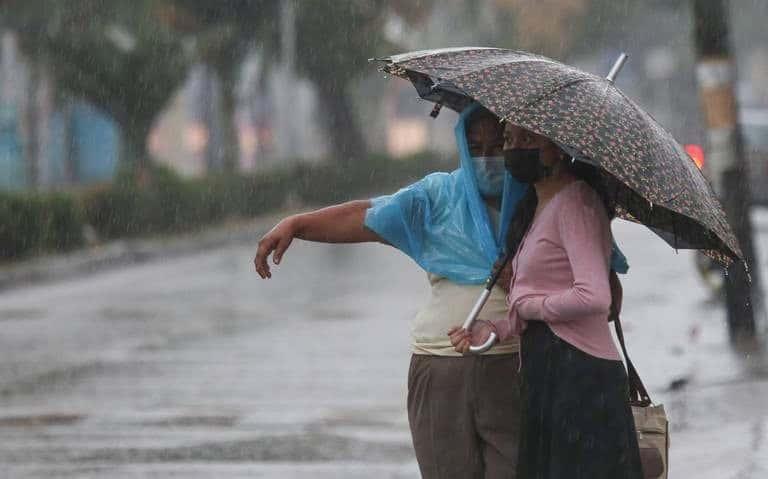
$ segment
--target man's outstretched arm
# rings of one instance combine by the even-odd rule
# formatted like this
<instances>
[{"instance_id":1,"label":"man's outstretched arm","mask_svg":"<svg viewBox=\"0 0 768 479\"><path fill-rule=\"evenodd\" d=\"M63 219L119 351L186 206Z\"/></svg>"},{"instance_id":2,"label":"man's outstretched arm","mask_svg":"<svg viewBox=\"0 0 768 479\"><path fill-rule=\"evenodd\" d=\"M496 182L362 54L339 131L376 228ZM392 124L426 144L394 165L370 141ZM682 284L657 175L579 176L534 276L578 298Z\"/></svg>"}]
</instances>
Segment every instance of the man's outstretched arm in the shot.
<instances>
[{"instance_id":1,"label":"man's outstretched arm","mask_svg":"<svg viewBox=\"0 0 768 479\"><path fill-rule=\"evenodd\" d=\"M370 200L357 200L302 214L293 215L282 220L266 234L259 241L254 263L256 270L262 278L271 278L271 272L267 259L271 253L274 264L279 264L285 252L295 238L316 242L337 243L384 242L377 234L364 226L366 210L371 206Z\"/></svg>"}]
</instances>

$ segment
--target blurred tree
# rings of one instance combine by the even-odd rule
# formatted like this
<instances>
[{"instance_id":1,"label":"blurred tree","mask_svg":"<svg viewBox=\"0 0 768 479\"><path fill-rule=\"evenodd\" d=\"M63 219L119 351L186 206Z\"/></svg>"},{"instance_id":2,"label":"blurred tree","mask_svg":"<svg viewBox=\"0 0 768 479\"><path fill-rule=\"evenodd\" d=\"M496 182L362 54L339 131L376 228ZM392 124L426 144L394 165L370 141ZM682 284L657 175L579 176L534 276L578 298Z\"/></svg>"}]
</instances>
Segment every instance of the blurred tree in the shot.
<instances>
[{"instance_id":1,"label":"blurred tree","mask_svg":"<svg viewBox=\"0 0 768 479\"><path fill-rule=\"evenodd\" d=\"M232 171L237 168L239 153L239 142L235 120L237 84L244 58L258 45L265 53L275 52L279 3L272 0L220 0L216 2L205 0L170 0L162 8L162 16L165 22L176 31L188 36L194 45L194 53L197 60L209 66L215 71L220 83L220 92L221 129L223 133L222 152L224 170ZM273 53L271 60L277 58Z\"/></svg>"},{"instance_id":2,"label":"blurred tree","mask_svg":"<svg viewBox=\"0 0 768 479\"><path fill-rule=\"evenodd\" d=\"M396 14L401 18L409 25L413 26L422 25L428 20L429 16L432 12L435 4L435 0L390 0L387 2L391 11Z\"/></svg>"},{"instance_id":3,"label":"blurred tree","mask_svg":"<svg viewBox=\"0 0 768 479\"><path fill-rule=\"evenodd\" d=\"M748 179L749 169L746 161L743 140L738 121L740 108L735 96L736 74L732 50L728 7L723 0L691 0L696 48L698 60L697 73L702 108L709 131L708 161L705 168L741 247L745 260L743 264L736 262L725 271L725 302L730 338L738 346L752 345L756 336L757 328L755 311L762 312L763 301L759 278L760 268L754 268L751 277L747 267L758 264L753 243L753 230L750 212L750 183Z\"/></svg>"},{"instance_id":4,"label":"blurred tree","mask_svg":"<svg viewBox=\"0 0 768 479\"><path fill-rule=\"evenodd\" d=\"M240 66L249 49L256 46L266 55L266 65L287 61L294 64L298 74L310 80L317 89L322 116L320 122L329 139L332 156L341 164L364 157L367 150L361 128L356 120L351 91L355 81L371 71L367 59L382 52L386 43L383 33L388 5L384 0L306 0L295 2L286 23L286 0L224 0L216 2L201 0L173 0L174 10L168 10L171 23L178 29L194 35L196 50L201 60L214 68L222 82L222 114L231 125L224 128L228 139L224 142L231 150L225 154L230 164L237 158L236 137L232 122L235 104L234 94ZM431 1L412 3L397 0L390 6L410 20L421 21L431 6ZM319 16L317 12L328 12L333 14ZM279 105L287 109L291 105Z\"/></svg>"},{"instance_id":5,"label":"blurred tree","mask_svg":"<svg viewBox=\"0 0 768 479\"><path fill-rule=\"evenodd\" d=\"M323 116L320 120L330 140L335 161L342 165L363 158L367 150L361 128L354 116L355 109L350 94L350 90L355 81L372 71L367 59L381 54L386 50L387 43L382 32L387 10L385 0L356 1L352 0L304 0L297 4L296 23L295 55L298 72L311 81L317 89ZM321 12L333 12L327 15L320 15Z\"/></svg>"},{"instance_id":6,"label":"blurred tree","mask_svg":"<svg viewBox=\"0 0 768 479\"><path fill-rule=\"evenodd\" d=\"M646 34L638 36L649 38L654 38L649 32L648 25L652 25L654 15L663 15L669 11L686 7L678 0L588 0L582 16L575 20L573 27L575 40L571 52L576 53L590 53L610 45L614 47L631 49L637 45L633 42L628 43L629 39L635 36L634 32L641 30Z\"/></svg>"},{"instance_id":7,"label":"blurred tree","mask_svg":"<svg viewBox=\"0 0 768 479\"><path fill-rule=\"evenodd\" d=\"M71 0L64 2L40 0L6 0L0 4L0 13L10 27L18 33L22 48L30 58L43 57L59 87L74 96L84 98L111 116L121 127L123 149L121 160L132 165L135 172L146 172L151 158L147 148L147 137L154 121L186 76L190 60L180 39L160 21L158 8L161 2L149 0Z\"/></svg>"},{"instance_id":8,"label":"blurred tree","mask_svg":"<svg viewBox=\"0 0 768 479\"><path fill-rule=\"evenodd\" d=\"M146 139L154 120L186 77L190 64L198 60L214 68L221 84L225 168L233 169L237 162L238 144L234 120L236 85L243 59L254 45L265 54L266 64L280 62L290 54L294 56L297 73L311 81L317 89L322 116L321 122L330 142L333 155L340 164L364 156L367 150L361 128L356 119L351 90L356 80L372 71L366 59L395 50L384 38L383 29L387 14L393 11L410 23L423 22L433 7L432 0L414 2L374 0L306 0L295 3L293 52L281 51L280 35L285 33L285 24L277 21L286 3L276 0L223 0L216 2L201 0L74 0L65 3L42 0L1 0L1 13L19 34L25 51L31 58L44 56L61 88L98 106L115 119L121 127L124 141L123 160L143 164L149 160ZM318 16L316 12L333 12L327 16Z\"/></svg>"},{"instance_id":9,"label":"blurred tree","mask_svg":"<svg viewBox=\"0 0 768 479\"><path fill-rule=\"evenodd\" d=\"M514 27L506 31L512 35L507 40L512 42L516 48L540 53L561 59L574 43L574 27L577 23L586 13L589 0L495 0L497 7L501 10L503 15L502 19Z\"/></svg>"},{"instance_id":10,"label":"blurred tree","mask_svg":"<svg viewBox=\"0 0 768 479\"><path fill-rule=\"evenodd\" d=\"M611 44L611 40L626 33L628 22L637 17L639 12L648 7L647 3L634 0L492 0L499 11L498 21L506 23L512 26L499 38L503 44L564 60L574 53L588 53L603 45ZM649 3L659 3L663 0L649 0Z\"/></svg>"}]
</instances>

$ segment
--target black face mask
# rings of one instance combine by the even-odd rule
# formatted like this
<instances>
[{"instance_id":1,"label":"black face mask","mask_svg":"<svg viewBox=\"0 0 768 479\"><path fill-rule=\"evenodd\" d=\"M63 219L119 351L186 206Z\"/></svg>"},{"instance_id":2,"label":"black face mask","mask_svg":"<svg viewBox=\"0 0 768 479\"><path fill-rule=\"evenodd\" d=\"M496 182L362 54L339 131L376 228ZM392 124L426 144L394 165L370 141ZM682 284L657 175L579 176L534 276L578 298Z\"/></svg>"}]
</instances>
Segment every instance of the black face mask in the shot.
<instances>
[{"instance_id":1,"label":"black face mask","mask_svg":"<svg viewBox=\"0 0 768 479\"><path fill-rule=\"evenodd\" d=\"M517 180L523 183L531 184L536 182L545 177L551 176L552 168L544 166L540 160L540 149L530 149L516 148L504 151L505 167L510 174Z\"/></svg>"}]
</instances>

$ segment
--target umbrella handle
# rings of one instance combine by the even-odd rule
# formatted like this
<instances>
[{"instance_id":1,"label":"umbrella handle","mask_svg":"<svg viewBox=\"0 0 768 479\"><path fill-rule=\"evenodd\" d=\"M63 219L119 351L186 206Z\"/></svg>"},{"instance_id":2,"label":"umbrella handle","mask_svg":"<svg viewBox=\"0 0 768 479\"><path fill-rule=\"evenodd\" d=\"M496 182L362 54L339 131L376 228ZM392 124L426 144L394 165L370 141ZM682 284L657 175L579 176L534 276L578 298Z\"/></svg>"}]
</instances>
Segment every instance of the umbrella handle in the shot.
<instances>
[{"instance_id":1,"label":"umbrella handle","mask_svg":"<svg viewBox=\"0 0 768 479\"><path fill-rule=\"evenodd\" d=\"M485 352L491 348L495 343L497 339L496 333L491 332L489 337L487 341L483 345L477 346L470 346L469 351L474 354L480 354Z\"/></svg>"},{"instance_id":2,"label":"umbrella handle","mask_svg":"<svg viewBox=\"0 0 768 479\"><path fill-rule=\"evenodd\" d=\"M490 296L492 290L499 278L503 269L511 258L506 253L502 253L499 257L496 268L491 273L486 282L485 288L469 313L462 327L468 332L474 322ZM490 349L495 343L497 339L497 334L492 331L489 337L484 344L477 346L470 346L469 351L474 354L480 354Z\"/></svg>"},{"instance_id":3,"label":"umbrella handle","mask_svg":"<svg viewBox=\"0 0 768 479\"><path fill-rule=\"evenodd\" d=\"M468 331L476 319L491 293L492 284L488 288L484 289L474 306L468 315L462 327ZM479 354L488 350L493 346L497 339L497 335L492 331L489 337L484 344L477 346L470 346L469 351L474 354Z\"/></svg>"}]
</instances>

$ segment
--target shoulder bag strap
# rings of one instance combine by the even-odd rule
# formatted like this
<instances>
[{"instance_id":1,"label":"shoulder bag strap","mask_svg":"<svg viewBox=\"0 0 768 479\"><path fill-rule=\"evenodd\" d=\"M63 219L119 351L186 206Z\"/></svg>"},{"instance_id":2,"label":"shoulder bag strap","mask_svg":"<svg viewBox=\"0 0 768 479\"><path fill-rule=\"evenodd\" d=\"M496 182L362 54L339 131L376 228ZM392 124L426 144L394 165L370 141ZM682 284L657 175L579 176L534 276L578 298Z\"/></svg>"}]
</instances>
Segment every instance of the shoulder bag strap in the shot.
<instances>
[{"instance_id":1,"label":"shoulder bag strap","mask_svg":"<svg viewBox=\"0 0 768 479\"><path fill-rule=\"evenodd\" d=\"M619 317L617 315L613 322L622 351L626 361L628 371L629 393L630 404L643 407L653 404L644 385L627 352L623 333Z\"/></svg>"}]
</instances>

